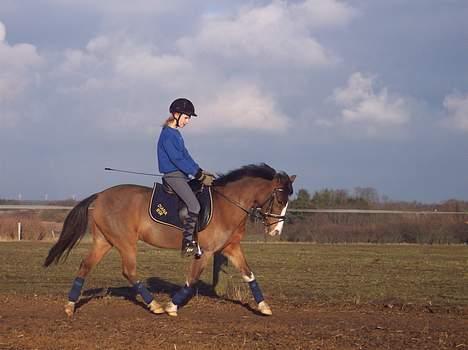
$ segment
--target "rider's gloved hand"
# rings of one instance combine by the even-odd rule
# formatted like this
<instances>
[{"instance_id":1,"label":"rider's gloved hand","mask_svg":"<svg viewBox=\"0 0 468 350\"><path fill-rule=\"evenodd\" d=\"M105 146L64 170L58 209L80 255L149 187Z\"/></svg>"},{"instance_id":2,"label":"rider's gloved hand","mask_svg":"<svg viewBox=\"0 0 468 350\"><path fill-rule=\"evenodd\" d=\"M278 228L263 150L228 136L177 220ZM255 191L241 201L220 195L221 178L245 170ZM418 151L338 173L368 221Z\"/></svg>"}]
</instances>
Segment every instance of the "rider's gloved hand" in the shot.
<instances>
[{"instance_id":1,"label":"rider's gloved hand","mask_svg":"<svg viewBox=\"0 0 468 350\"><path fill-rule=\"evenodd\" d=\"M215 175L209 172L205 171L200 168L195 176L195 178L207 186L211 186L215 178Z\"/></svg>"}]
</instances>

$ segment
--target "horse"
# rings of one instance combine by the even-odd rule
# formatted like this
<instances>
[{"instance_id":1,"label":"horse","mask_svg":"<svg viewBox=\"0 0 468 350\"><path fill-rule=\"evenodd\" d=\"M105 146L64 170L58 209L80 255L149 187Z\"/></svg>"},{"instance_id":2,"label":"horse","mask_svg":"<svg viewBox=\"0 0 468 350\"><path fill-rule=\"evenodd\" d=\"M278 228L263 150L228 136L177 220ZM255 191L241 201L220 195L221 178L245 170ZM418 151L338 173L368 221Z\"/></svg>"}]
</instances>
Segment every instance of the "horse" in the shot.
<instances>
[{"instance_id":1,"label":"horse","mask_svg":"<svg viewBox=\"0 0 468 350\"><path fill-rule=\"evenodd\" d=\"M213 202L212 219L206 228L198 233L199 244L203 252L202 256L191 260L185 285L177 291L164 307L155 300L152 294L137 277L137 241L140 240L158 248L180 249L182 240L182 232L176 228L157 223L150 218L148 208L152 192L151 188L139 185L125 184L115 186L91 195L77 204L66 217L62 231L58 240L51 248L44 262L44 267L65 260L70 252L86 233L89 225L92 236L92 245L87 255L82 260L70 290L65 310L69 317L73 316L86 277L90 272L113 247L119 251L122 262L122 272L137 294L141 296L149 310L156 315L166 313L171 316L177 316L180 307L186 304L194 294L194 288L209 260L216 253L221 253L238 269L244 281L248 283L260 313L264 315L272 315L271 309L265 301L261 290L253 272L248 265L241 247L241 241L245 234L247 219L252 216L259 219L264 224L265 233L273 236L281 234L285 218L289 197L293 192L293 183L296 177L278 171L263 163L247 165L219 176L212 184ZM92 204L94 210L88 210Z\"/></svg>"}]
</instances>

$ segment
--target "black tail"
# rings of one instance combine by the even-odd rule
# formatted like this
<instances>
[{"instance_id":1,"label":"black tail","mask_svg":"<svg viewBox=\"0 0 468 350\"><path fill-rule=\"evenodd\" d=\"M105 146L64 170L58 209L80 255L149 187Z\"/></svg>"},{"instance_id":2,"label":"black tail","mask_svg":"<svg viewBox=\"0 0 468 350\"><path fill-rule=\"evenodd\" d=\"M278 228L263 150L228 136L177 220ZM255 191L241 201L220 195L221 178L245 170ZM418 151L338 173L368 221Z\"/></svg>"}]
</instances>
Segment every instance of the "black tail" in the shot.
<instances>
[{"instance_id":1,"label":"black tail","mask_svg":"<svg viewBox=\"0 0 468 350\"><path fill-rule=\"evenodd\" d=\"M56 243L50 250L48 255L44 263L45 268L53 262L58 263L66 250L65 260L67 258L71 250L81 239L85 234L88 224L88 208L97 197L97 194L93 194L76 205L67 216L65 220L61 234L58 241Z\"/></svg>"}]
</instances>

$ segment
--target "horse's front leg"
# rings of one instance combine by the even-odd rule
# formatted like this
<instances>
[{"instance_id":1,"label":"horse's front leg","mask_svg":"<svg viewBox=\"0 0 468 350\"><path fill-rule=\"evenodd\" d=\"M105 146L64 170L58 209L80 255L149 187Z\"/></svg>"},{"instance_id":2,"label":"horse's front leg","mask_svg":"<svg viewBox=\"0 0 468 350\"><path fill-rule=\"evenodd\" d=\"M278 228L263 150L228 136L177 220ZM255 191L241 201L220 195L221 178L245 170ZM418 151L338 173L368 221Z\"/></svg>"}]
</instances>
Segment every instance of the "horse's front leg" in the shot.
<instances>
[{"instance_id":1,"label":"horse's front leg","mask_svg":"<svg viewBox=\"0 0 468 350\"><path fill-rule=\"evenodd\" d=\"M195 289L194 287L196 283L199 279L201 274L206 266L209 259L213 254L210 252L206 252L198 259L193 259L190 265L188 274L185 286L178 290L173 296L170 302L166 305L165 310L168 315L173 316L177 316L178 309L182 306L188 303L195 293Z\"/></svg>"},{"instance_id":2,"label":"horse's front leg","mask_svg":"<svg viewBox=\"0 0 468 350\"><path fill-rule=\"evenodd\" d=\"M244 281L248 283L251 290L253 296L258 306L258 310L264 315L272 315L272 312L269 306L265 301L261 290L257 282L253 273L247 264L246 260L239 243L232 243L224 248L222 252L240 272L242 277Z\"/></svg>"}]
</instances>

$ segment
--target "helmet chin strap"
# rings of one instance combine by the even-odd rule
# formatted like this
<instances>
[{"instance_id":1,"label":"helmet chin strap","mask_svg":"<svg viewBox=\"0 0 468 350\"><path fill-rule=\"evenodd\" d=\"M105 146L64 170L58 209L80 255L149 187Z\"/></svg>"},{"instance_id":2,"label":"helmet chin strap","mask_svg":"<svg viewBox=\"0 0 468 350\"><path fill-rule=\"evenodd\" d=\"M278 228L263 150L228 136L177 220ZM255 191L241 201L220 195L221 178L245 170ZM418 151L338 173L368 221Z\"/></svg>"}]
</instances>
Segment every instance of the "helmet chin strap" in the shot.
<instances>
[{"instance_id":1,"label":"helmet chin strap","mask_svg":"<svg viewBox=\"0 0 468 350\"><path fill-rule=\"evenodd\" d=\"M176 121L176 127L180 127L179 122L180 119L182 115L180 112L179 115L178 119L175 115L175 113L173 113L173 116Z\"/></svg>"}]
</instances>

